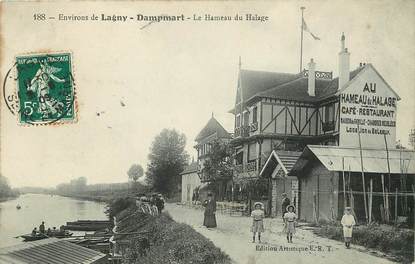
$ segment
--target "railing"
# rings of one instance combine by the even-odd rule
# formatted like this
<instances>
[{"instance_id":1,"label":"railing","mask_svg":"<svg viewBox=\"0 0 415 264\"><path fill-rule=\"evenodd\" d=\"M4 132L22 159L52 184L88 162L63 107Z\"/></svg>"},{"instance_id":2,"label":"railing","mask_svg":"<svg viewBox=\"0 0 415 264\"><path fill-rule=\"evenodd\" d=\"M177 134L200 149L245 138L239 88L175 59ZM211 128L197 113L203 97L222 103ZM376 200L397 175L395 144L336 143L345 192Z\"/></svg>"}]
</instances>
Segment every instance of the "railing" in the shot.
<instances>
[{"instance_id":1,"label":"railing","mask_svg":"<svg viewBox=\"0 0 415 264\"><path fill-rule=\"evenodd\" d=\"M318 79L322 79L331 80L333 76L333 73L331 72L315 71L315 78ZM308 77L308 70L304 70L303 73L304 77Z\"/></svg>"},{"instance_id":2,"label":"railing","mask_svg":"<svg viewBox=\"0 0 415 264\"><path fill-rule=\"evenodd\" d=\"M234 166L234 171L238 173L242 173L244 170L244 166L243 164L239 164Z\"/></svg>"},{"instance_id":3,"label":"railing","mask_svg":"<svg viewBox=\"0 0 415 264\"><path fill-rule=\"evenodd\" d=\"M241 126L243 127L239 127L235 128L235 134L234 132L235 137L248 137L249 135L250 130L250 126Z\"/></svg>"},{"instance_id":4,"label":"railing","mask_svg":"<svg viewBox=\"0 0 415 264\"><path fill-rule=\"evenodd\" d=\"M254 161L247 163L245 166L245 171L249 172L251 171L255 171L256 169L256 163L257 165L256 161Z\"/></svg>"},{"instance_id":5,"label":"railing","mask_svg":"<svg viewBox=\"0 0 415 264\"><path fill-rule=\"evenodd\" d=\"M335 130L335 122L333 121L328 121L330 122L326 122L322 123L322 126L323 132L331 131Z\"/></svg>"},{"instance_id":6,"label":"railing","mask_svg":"<svg viewBox=\"0 0 415 264\"><path fill-rule=\"evenodd\" d=\"M249 172L256 171L257 169L257 161L252 161L245 164L241 164L235 165L234 170L237 173Z\"/></svg>"}]
</instances>

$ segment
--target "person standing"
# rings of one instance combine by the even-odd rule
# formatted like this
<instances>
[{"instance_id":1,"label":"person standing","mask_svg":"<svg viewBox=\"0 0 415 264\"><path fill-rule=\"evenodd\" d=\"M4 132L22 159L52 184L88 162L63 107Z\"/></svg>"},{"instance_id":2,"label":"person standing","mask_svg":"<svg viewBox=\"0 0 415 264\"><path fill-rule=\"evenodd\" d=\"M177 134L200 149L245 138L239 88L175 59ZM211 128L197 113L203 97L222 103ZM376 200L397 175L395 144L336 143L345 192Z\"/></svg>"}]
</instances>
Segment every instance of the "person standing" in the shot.
<instances>
[{"instance_id":1,"label":"person standing","mask_svg":"<svg viewBox=\"0 0 415 264\"><path fill-rule=\"evenodd\" d=\"M158 214L158 209L155 203L156 203L156 199L152 199L150 202L151 211L151 215L156 216L158 216L159 212Z\"/></svg>"},{"instance_id":2,"label":"person standing","mask_svg":"<svg viewBox=\"0 0 415 264\"><path fill-rule=\"evenodd\" d=\"M41 225L39 227L39 232L42 234L46 233L45 232L45 228L44 221L42 221Z\"/></svg>"},{"instance_id":3,"label":"person standing","mask_svg":"<svg viewBox=\"0 0 415 264\"><path fill-rule=\"evenodd\" d=\"M291 202L289 198L288 198L286 193L283 193L282 196L282 202L281 206L282 210L282 217L284 221L284 216L286 212L287 214L287 210L288 204L289 206Z\"/></svg>"},{"instance_id":4,"label":"person standing","mask_svg":"<svg viewBox=\"0 0 415 264\"><path fill-rule=\"evenodd\" d=\"M343 227L343 230L344 240L346 248L350 248L350 244L352 236L353 226L356 224L354 216L351 213L351 207L346 207L345 209L345 213L342 218L341 223Z\"/></svg>"},{"instance_id":5,"label":"person standing","mask_svg":"<svg viewBox=\"0 0 415 264\"><path fill-rule=\"evenodd\" d=\"M284 215L284 220L285 226L284 228L287 234L287 239L288 243L292 243L292 237L296 230L295 231L295 226L297 218L297 216L294 212L295 210L295 206L293 205L288 205L286 209L287 211Z\"/></svg>"},{"instance_id":6,"label":"person standing","mask_svg":"<svg viewBox=\"0 0 415 264\"><path fill-rule=\"evenodd\" d=\"M255 243L255 234L258 233L258 240L260 244L261 242L261 233L265 232L264 231L263 220L265 216L263 208L263 204L261 202L257 202L254 204L254 208L256 208L251 212L251 216L253 220L252 226L251 227L251 231L253 234L253 239L252 243Z\"/></svg>"},{"instance_id":7,"label":"person standing","mask_svg":"<svg viewBox=\"0 0 415 264\"><path fill-rule=\"evenodd\" d=\"M215 215L216 209L216 202L213 197L213 195L210 191L207 196L209 198L208 199L204 201L203 206L205 207L204 216L204 220L203 225L207 227L208 228L212 228L217 227L216 219Z\"/></svg>"},{"instance_id":8,"label":"person standing","mask_svg":"<svg viewBox=\"0 0 415 264\"><path fill-rule=\"evenodd\" d=\"M165 201L164 200L163 196L160 194L158 194L155 201L155 204L158 209L158 214L162 214L161 213L164 208Z\"/></svg>"}]
</instances>

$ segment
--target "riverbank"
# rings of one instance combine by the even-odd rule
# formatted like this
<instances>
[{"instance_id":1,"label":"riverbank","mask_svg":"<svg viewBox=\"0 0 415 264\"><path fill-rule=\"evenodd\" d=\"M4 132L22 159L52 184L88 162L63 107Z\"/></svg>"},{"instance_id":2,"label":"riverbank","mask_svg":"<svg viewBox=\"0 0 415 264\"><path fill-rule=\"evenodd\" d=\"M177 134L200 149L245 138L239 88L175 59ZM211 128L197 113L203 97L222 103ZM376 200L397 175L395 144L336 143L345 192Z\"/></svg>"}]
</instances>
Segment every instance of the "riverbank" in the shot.
<instances>
[{"instance_id":1,"label":"riverbank","mask_svg":"<svg viewBox=\"0 0 415 264\"><path fill-rule=\"evenodd\" d=\"M12 200L19 198L19 195L11 197L0 197L0 202L4 202Z\"/></svg>"},{"instance_id":2,"label":"riverbank","mask_svg":"<svg viewBox=\"0 0 415 264\"><path fill-rule=\"evenodd\" d=\"M133 193L129 193L129 189L125 189L127 190L113 191L86 192L80 193L56 193L56 195L59 195L65 197L81 200L100 202L110 203L112 201L122 197L134 197Z\"/></svg>"},{"instance_id":3,"label":"riverbank","mask_svg":"<svg viewBox=\"0 0 415 264\"><path fill-rule=\"evenodd\" d=\"M96 202L109 203L114 197L107 195L101 195L97 196L89 195L59 195L65 197L79 200L92 201Z\"/></svg>"},{"instance_id":4,"label":"riverbank","mask_svg":"<svg viewBox=\"0 0 415 264\"><path fill-rule=\"evenodd\" d=\"M120 252L124 252L123 258L129 259L129 263L186 263L209 264L213 263L218 264L232 264L231 259L221 249L217 247L208 239L186 224L175 222L168 213L163 213L158 216L153 216L143 213L137 209L136 205L129 200L124 198L114 202L115 206L110 206L111 212L115 213L116 224L115 231L114 240L117 245Z\"/></svg>"}]
</instances>

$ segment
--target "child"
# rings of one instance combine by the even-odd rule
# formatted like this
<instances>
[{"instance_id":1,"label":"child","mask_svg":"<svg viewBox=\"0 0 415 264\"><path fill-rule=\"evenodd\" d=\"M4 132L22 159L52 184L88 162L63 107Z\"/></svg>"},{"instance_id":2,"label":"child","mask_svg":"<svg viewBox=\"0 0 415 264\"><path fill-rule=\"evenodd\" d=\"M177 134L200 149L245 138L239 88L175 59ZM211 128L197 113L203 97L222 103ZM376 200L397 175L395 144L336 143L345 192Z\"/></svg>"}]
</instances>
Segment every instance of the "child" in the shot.
<instances>
[{"instance_id":1,"label":"child","mask_svg":"<svg viewBox=\"0 0 415 264\"><path fill-rule=\"evenodd\" d=\"M292 243L292 237L295 232L295 225L297 217L298 216L294 213L295 209L295 206L293 205L288 205L286 209L287 211L284 215L285 230L287 234L287 239L288 243Z\"/></svg>"},{"instance_id":2,"label":"child","mask_svg":"<svg viewBox=\"0 0 415 264\"><path fill-rule=\"evenodd\" d=\"M355 224L355 219L353 215L351 213L351 209L350 207L346 207L345 209L345 213L342 218L341 223L343 227L343 232L345 244L346 248L350 248L350 242L352 237L352 233L353 227L356 223Z\"/></svg>"},{"instance_id":3,"label":"child","mask_svg":"<svg viewBox=\"0 0 415 264\"><path fill-rule=\"evenodd\" d=\"M252 243L255 243L255 234L258 233L258 240L261 244L261 232L264 232L263 219L264 217L263 204L259 202L256 202L254 205L254 209L251 214L251 216L253 219L253 223L251 227L251 232L253 232L253 239Z\"/></svg>"}]
</instances>

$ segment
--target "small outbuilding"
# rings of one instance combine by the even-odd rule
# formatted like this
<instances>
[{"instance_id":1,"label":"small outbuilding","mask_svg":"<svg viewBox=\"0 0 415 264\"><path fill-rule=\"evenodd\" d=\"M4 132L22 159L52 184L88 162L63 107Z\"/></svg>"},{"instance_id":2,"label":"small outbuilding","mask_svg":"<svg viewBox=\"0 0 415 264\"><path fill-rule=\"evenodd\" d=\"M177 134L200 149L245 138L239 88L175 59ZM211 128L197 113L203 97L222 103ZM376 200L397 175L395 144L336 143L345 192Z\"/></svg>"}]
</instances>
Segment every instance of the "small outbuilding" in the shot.
<instances>
[{"instance_id":1,"label":"small outbuilding","mask_svg":"<svg viewBox=\"0 0 415 264\"><path fill-rule=\"evenodd\" d=\"M401 149L384 150L380 149L362 149L349 147L313 145L308 145L290 171L288 175L297 176L299 180L299 218L306 221L315 222L323 219L327 221L334 220L341 218L345 206L351 206L358 220L365 221L369 218L373 221L384 222L395 221L399 218L411 222L414 214L415 152Z\"/></svg>"},{"instance_id":2,"label":"small outbuilding","mask_svg":"<svg viewBox=\"0 0 415 264\"><path fill-rule=\"evenodd\" d=\"M197 200L197 198L193 196L197 195L197 188L201 185L201 181L198 174L198 163L196 162L192 162L191 164L187 166L181 174L181 185L182 183L181 191L182 189L181 198L181 202L184 203L190 204L193 200Z\"/></svg>"}]
</instances>

